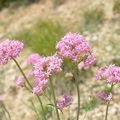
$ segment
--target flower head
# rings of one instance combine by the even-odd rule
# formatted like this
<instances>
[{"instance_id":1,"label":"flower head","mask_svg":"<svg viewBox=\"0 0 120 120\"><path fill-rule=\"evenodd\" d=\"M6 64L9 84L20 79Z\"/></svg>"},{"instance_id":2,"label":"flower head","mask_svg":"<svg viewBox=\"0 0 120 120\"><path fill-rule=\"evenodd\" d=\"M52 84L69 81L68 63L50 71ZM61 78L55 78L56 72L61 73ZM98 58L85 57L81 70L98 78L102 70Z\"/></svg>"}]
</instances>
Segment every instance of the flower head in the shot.
<instances>
[{"instance_id":1,"label":"flower head","mask_svg":"<svg viewBox=\"0 0 120 120\"><path fill-rule=\"evenodd\" d=\"M18 56L22 50L24 46L24 44L23 43L19 41L11 40L7 39L9 40L6 40L1 43L0 44L0 64L6 64L9 60Z\"/></svg>"},{"instance_id":2,"label":"flower head","mask_svg":"<svg viewBox=\"0 0 120 120\"><path fill-rule=\"evenodd\" d=\"M39 61L40 61L41 57L39 54L35 53L31 55L27 58L27 63L30 64L34 64Z\"/></svg>"},{"instance_id":3,"label":"flower head","mask_svg":"<svg viewBox=\"0 0 120 120\"><path fill-rule=\"evenodd\" d=\"M67 57L71 59L75 62L79 62L81 60L81 56L82 57L91 51L91 50L88 43L87 42L83 36L79 34L75 33L69 33L67 34L66 34L56 46L57 51L58 49L58 54L63 57Z\"/></svg>"},{"instance_id":4,"label":"flower head","mask_svg":"<svg viewBox=\"0 0 120 120\"><path fill-rule=\"evenodd\" d=\"M44 90L43 87L39 86L35 86L32 91L34 94L39 95L43 94Z\"/></svg>"},{"instance_id":5,"label":"flower head","mask_svg":"<svg viewBox=\"0 0 120 120\"><path fill-rule=\"evenodd\" d=\"M20 87L23 87L25 82L24 77L23 76L19 76L16 82L16 85Z\"/></svg>"},{"instance_id":6,"label":"flower head","mask_svg":"<svg viewBox=\"0 0 120 120\"><path fill-rule=\"evenodd\" d=\"M39 78L46 79L47 78L54 73L57 73L61 71L62 69L61 70L62 60L57 56L48 56L50 57L45 57L41 58L41 60L34 65L34 75L37 77L41 77Z\"/></svg>"},{"instance_id":7,"label":"flower head","mask_svg":"<svg viewBox=\"0 0 120 120\"><path fill-rule=\"evenodd\" d=\"M73 97L71 96L69 96L65 93L63 97L63 99L59 100L56 101L58 109L62 111L63 109L64 108L72 104L73 100Z\"/></svg>"},{"instance_id":8,"label":"flower head","mask_svg":"<svg viewBox=\"0 0 120 120\"><path fill-rule=\"evenodd\" d=\"M104 91L102 91L97 94L97 95L100 99L104 101L108 101L112 100L113 96L114 95L110 92L108 96Z\"/></svg>"},{"instance_id":9,"label":"flower head","mask_svg":"<svg viewBox=\"0 0 120 120\"><path fill-rule=\"evenodd\" d=\"M113 83L120 82L120 67L116 66L111 64L109 67L107 67L99 68L97 72L96 76L98 80L101 80L102 78L106 80L107 83Z\"/></svg>"},{"instance_id":10,"label":"flower head","mask_svg":"<svg viewBox=\"0 0 120 120\"><path fill-rule=\"evenodd\" d=\"M42 94L46 87L47 86L49 77L53 74L56 73L60 72L62 69L61 70L62 60L56 55L52 55L54 56L43 57L38 60L34 65L34 71L33 69L34 78L34 82L35 88L34 86L33 93L36 94Z\"/></svg>"}]
</instances>

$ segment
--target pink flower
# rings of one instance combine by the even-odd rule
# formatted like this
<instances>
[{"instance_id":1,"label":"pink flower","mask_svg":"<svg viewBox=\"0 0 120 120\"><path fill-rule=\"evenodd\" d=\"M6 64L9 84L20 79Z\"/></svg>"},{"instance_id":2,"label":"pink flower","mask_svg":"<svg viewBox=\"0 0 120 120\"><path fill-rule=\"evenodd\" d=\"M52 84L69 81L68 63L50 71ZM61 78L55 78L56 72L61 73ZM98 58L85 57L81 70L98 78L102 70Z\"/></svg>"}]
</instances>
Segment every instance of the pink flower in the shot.
<instances>
[{"instance_id":1,"label":"pink flower","mask_svg":"<svg viewBox=\"0 0 120 120\"><path fill-rule=\"evenodd\" d=\"M5 96L0 95L0 103L4 101L5 100Z\"/></svg>"},{"instance_id":2,"label":"pink flower","mask_svg":"<svg viewBox=\"0 0 120 120\"><path fill-rule=\"evenodd\" d=\"M73 97L71 96L69 96L65 93L63 97L63 99L59 100L56 101L58 109L62 111L63 109L64 108L72 104L73 100Z\"/></svg>"},{"instance_id":3,"label":"pink flower","mask_svg":"<svg viewBox=\"0 0 120 120\"><path fill-rule=\"evenodd\" d=\"M1 43L0 44L0 64L6 64L9 60L18 56L22 50L24 46L24 44L23 43L19 41L11 40L7 39L9 40L6 40Z\"/></svg>"},{"instance_id":4,"label":"pink flower","mask_svg":"<svg viewBox=\"0 0 120 120\"><path fill-rule=\"evenodd\" d=\"M97 74L96 75L98 80L101 80L102 78L106 80L107 83L113 83L120 82L120 67L113 65L108 66L110 67L106 67L98 69Z\"/></svg>"},{"instance_id":5,"label":"pink flower","mask_svg":"<svg viewBox=\"0 0 120 120\"><path fill-rule=\"evenodd\" d=\"M80 70L83 69L87 69L88 68L92 65L96 63L96 58L92 52L87 55L85 55L84 60L83 58L83 62L82 60L78 65L78 69Z\"/></svg>"},{"instance_id":6,"label":"pink flower","mask_svg":"<svg viewBox=\"0 0 120 120\"><path fill-rule=\"evenodd\" d=\"M48 80L43 79L45 80L37 79L36 79L34 80L35 86L33 89L33 93L36 94L41 95L44 91L47 86L48 82Z\"/></svg>"},{"instance_id":7,"label":"pink flower","mask_svg":"<svg viewBox=\"0 0 120 120\"><path fill-rule=\"evenodd\" d=\"M32 71L31 69L28 73L29 78L30 77L33 77L34 75L33 69Z\"/></svg>"},{"instance_id":8,"label":"pink flower","mask_svg":"<svg viewBox=\"0 0 120 120\"><path fill-rule=\"evenodd\" d=\"M38 77L42 79L45 79L49 77L51 75L55 73L61 72L62 68L61 70L62 60L63 59L61 59L57 56L48 56L50 57L45 57L41 58L41 60L34 65L34 74L37 78Z\"/></svg>"},{"instance_id":9,"label":"pink flower","mask_svg":"<svg viewBox=\"0 0 120 120\"><path fill-rule=\"evenodd\" d=\"M43 94L44 90L43 87L39 86L37 86L33 88L33 93L37 95L39 95Z\"/></svg>"},{"instance_id":10,"label":"pink flower","mask_svg":"<svg viewBox=\"0 0 120 120\"><path fill-rule=\"evenodd\" d=\"M25 81L23 76L19 76L16 82L16 85L22 87L24 86Z\"/></svg>"},{"instance_id":11,"label":"pink flower","mask_svg":"<svg viewBox=\"0 0 120 120\"><path fill-rule=\"evenodd\" d=\"M83 61L78 64L78 69L81 70L85 67L84 62Z\"/></svg>"},{"instance_id":12,"label":"pink flower","mask_svg":"<svg viewBox=\"0 0 120 120\"><path fill-rule=\"evenodd\" d=\"M34 66L34 72L33 70L34 76L34 82L35 88L34 86L33 93L36 94L42 94L46 87L47 86L49 77L53 74L56 73L60 72L62 69L61 70L62 61L57 55L53 55L53 56L44 57L40 58L40 60L35 63Z\"/></svg>"},{"instance_id":13,"label":"pink flower","mask_svg":"<svg viewBox=\"0 0 120 120\"><path fill-rule=\"evenodd\" d=\"M71 59L75 62L79 62L84 55L89 54L87 53L91 52L91 50L88 43L87 42L83 36L76 33L70 33L66 34L56 46L57 51L58 49L58 54L63 57L67 57Z\"/></svg>"},{"instance_id":14,"label":"pink flower","mask_svg":"<svg viewBox=\"0 0 120 120\"><path fill-rule=\"evenodd\" d=\"M110 92L108 96L104 91L102 91L97 94L97 95L100 99L104 101L108 101L112 100L113 96L114 95Z\"/></svg>"},{"instance_id":15,"label":"pink flower","mask_svg":"<svg viewBox=\"0 0 120 120\"><path fill-rule=\"evenodd\" d=\"M85 66L89 66L95 64L96 62L96 58L94 54L92 53L94 52L91 52L87 55L86 55L83 61Z\"/></svg>"},{"instance_id":16,"label":"pink flower","mask_svg":"<svg viewBox=\"0 0 120 120\"><path fill-rule=\"evenodd\" d=\"M39 54L35 53L31 55L27 58L27 63L30 64L34 64L39 61L40 61L41 57L42 58Z\"/></svg>"}]
</instances>

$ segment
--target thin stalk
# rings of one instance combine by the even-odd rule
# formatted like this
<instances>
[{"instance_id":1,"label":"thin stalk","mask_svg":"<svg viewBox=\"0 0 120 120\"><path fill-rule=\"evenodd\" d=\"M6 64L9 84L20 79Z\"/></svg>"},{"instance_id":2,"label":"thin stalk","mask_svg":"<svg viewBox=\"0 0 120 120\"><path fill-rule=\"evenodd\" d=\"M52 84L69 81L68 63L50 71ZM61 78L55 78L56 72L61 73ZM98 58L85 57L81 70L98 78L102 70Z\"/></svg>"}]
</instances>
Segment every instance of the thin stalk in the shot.
<instances>
[{"instance_id":1,"label":"thin stalk","mask_svg":"<svg viewBox=\"0 0 120 120\"><path fill-rule=\"evenodd\" d=\"M11 117L9 112L5 106L6 105L2 104L3 107L7 114L8 114L9 120L11 120Z\"/></svg>"},{"instance_id":2,"label":"thin stalk","mask_svg":"<svg viewBox=\"0 0 120 120\"><path fill-rule=\"evenodd\" d=\"M77 91L77 95L78 103L77 115L77 119L75 120L79 120L80 110L80 92L79 83L77 78L79 74L78 68L77 70L76 68L76 73L74 73L74 78Z\"/></svg>"},{"instance_id":3,"label":"thin stalk","mask_svg":"<svg viewBox=\"0 0 120 120\"><path fill-rule=\"evenodd\" d=\"M22 69L18 63L14 58L12 58L13 60L16 64L20 71L24 77L27 83L32 90L32 86L26 76Z\"/></svg>"},{"instance_id":4,"label":"thin stalk","mask_svg":"<svg viewBox=\"0 0 120 120\"><path fill-rule=\"evenodd\" d=\"M110 103L110 101L108 101L106 109L105 120L107 120L109 107ZM113 86L113 82L110 89L110 93L112 91L114 84Z\"/></svg>"},{"instance_id":5,"label":"thin stalk","mask_svg":"<svg viewBox=\"0 0 120 120\"><path fill-rule=\"evenodd\" d=\"M77 93L78 103L77 116L77 120L79 120L80 108L80 93L79 84L77 80L75 78L75 84L77 89Z\"/></svg>"},{"instance_id":6,"label":"thin stalk","mask_svg":"<svg viewBox=\"0 0 120 120\"><path fill-rule=\"evenodd\" d=\"M33 89L33 88L26 76L22 69L18 63L14 58L12 58L14 62L15 62L21 73L24 77L31 90ZM43 114L44 120L47 120L45 114L44 115L45 111L44 113L44 108L41 100L39 96L37 94L36 96L41 106Z\"/></svg>"},{"instance_id":7,"label":"thin stalk","mask_svg":"<svg viewBox=\"0 0 120 120\"><path fill-rule=\"evenodd\" d=\"M38 119L39 119L39 115L36 109L35 105L31 99L31 103L36 114Z\"/></svg>"},{"instance_id":8,"label":"thin stalk","mask_svg":"<svg viewBox=\"0 0 120 120\"><path fill-rule=\"evenodd\" d=\"M56 99L54 89L52 80L50 78L50 85L53 98L55 107L57 118L57 120L60 120L60 118L57 106L56 101Z\"/></svg>"}]
</instances>

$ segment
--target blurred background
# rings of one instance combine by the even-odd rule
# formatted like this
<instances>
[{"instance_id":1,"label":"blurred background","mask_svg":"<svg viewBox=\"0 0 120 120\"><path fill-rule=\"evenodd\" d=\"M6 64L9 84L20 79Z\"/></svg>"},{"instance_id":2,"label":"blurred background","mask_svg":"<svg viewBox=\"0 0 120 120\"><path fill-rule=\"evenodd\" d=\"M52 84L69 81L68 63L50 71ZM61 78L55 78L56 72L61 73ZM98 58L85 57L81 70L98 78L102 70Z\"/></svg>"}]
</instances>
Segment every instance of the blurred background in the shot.
<instances>
[{"instance_id":1,"label":"blurred background","mask_svg":"<svg viewBox=\"0 0 120 120\"><path fill-rule=\"evenodd\" d=\"M57 0L0 0L0 40L2 41L7 38L22 40L25 44L25 49L20 56L18 60L22 67L27 74L27 69L26 60L27 56L33 53L38 53L45 56L54 54L55 50L55 46L58 41L68 32L76 32L81 34L85 36L87 41L88 41L93 49L95 54L97 58L97 63L92 67L85 70L81 70L79 78L80 79L82 96L81 117L85 120L103 120L105 109L104 103L100 102L96 97L96 93L101 89L105 89L101 83L96 80L95 75L97 68L104 65L115 64L120 66L120 0ZM12 117L12 120L36 120L34 111L31 105L31 99L33 99L33 95L29 94L24 88L22 89L16 88L15 82L18 75L20 75L19 71L13 62L9 62L6 66L0 66L0 94L4 94L6 97L5 103ZM62 95L65 90L76 97L73 104L71 107L73 118L71 116L71 120L75 120L74 117L76 113L76 100L77 102L76 94L76 90L73 82L71 78L71 69L72 63L66 60L64 64L66 66L61 74L54 77L56 80L56 92L58 96ZM120 120L120 107L119 109L120 101L119 89L115 91L116 96L115 97L114 103L115 104L111 103L113 107L109 111L110 113L109 120ZM51 109L45 106L46 114L49 118ZM66 117L67 109L62 116L63 120L67 120ZM3 115L4 115L0 110L0 120L4 120ZM37 109L40 109L36 102Z\"/></svg>"}]
</instances>

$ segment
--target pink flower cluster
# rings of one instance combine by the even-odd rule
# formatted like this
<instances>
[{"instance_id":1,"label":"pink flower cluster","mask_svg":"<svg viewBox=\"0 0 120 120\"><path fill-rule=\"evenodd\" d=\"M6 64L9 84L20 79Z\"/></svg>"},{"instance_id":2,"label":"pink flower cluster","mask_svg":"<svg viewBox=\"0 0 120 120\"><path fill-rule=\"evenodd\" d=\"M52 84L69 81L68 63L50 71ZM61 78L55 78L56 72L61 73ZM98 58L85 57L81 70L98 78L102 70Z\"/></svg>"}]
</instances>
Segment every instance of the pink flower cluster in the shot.
<instances>
[{"instance_id":1,"label":"pink flower cluster","mask_svg":"<svg viewBox=\"0 0 120 120\"><path fill-rule=\"evenodd\" d=\"M107 83L115 83L120 82L120 67L113 65L111 65L108 67L99 68L97 72L96 76L98 80L105 79Z\"/></svg>"},{"instance_id":2,"label":"pink flower cluster","mask_svg":"<svg viewBox=\"0 0 120 120\"><path fill-rule=\"evenodd\" d=\"M7 39L9 40L4 41L1 43L0 44L0 64L6 64L9 60L18 56L22 49L23 49L24 45L23 43L19 41L11 40Z\"/></svg>"},{"instance_id":3,"label":"pink flower cluster","mask_svg":"<svg viewBox=\"0 0 120 120\"><path fill-rule=\"evenodd\" d=\"M70 33L66 34L56 46L57 51L58 49L58 54L63 57L67 57L71 59L75 62L81 62L79 61L83 60L85 65L89 65L94 64L96 60L95 56L94 56L92 51L84 37L76 33Z\"/></svg>"},{"instance_id":4,"label":"pink flower cluster","mask_svg":"<svg viewBox=\"0 0 120 120\"><path fill-rule=\"evenodd\" d=\"M102 100L107 102L108 101L112 100L113 96L114 95L110 92L108 96L104 91L102 91L98 93L97 96Z\"/></svg>"},{"instance_id":5,"label":"pink flower cluster","mask_svg":"<svg viewBox=\"0 0 120 120\"><path fill-rule=\"evenodd\" d=\"M25 82L25 80L23 76L19 76L16 82L16 85L20 87L23 87Z\"/></svg>"},{"instance_id":6,"label":"pink flower cluster","mask_svg":"<svg viewBox=\"0 0 120 120\"><path fill-rule=\"evenodd\" d=\"M96 63L96 58L93 53L94 52L90 53L88 54L90 55L86 55L83 60L84 61L82 61L78 64L78 68L79 70L84 69L86 69L92 65Z\"/></svg>"},{"instance_id":7,"label":"pink flower cluster","mask_svg":"<svg viewBox=\"0 0 120 120\"><path fill-rule=\"evenodd\" d=\"M72 104L73 100L73 96L68 96L65 92L63 98L63 99L58 100L56 101L58 109L61 111L66 107Z\"/></svg>"},{"instance_id":8,"label":"pink flower cluster","mask_svg":"<svg viewBox=\"0 0 120 120\"><path fill-rule=\"evenodd\" d=\"M41 57L42 58L39 54L35 53L31 55L27 58L27 63L29 64L33 64L33 66L36 62L40 61Z\"/></svg>"},{"instance_id":9,"label":"pink flower cluster","mask_svg":"<svg viewBox=\"0 0 120 120\"><path fill-rule=\"evenodd\" d=\"M43 93L45 88L46 88L48 81L49 78L52 74L60 72L62 70L61 67L62 63L62 59L61 59L56 55L46 57L42 57L37 54L33 54L29 57L28 58L28 63L33 64L34 70L29 72L30 77L31 76L34 76L34 81L35 87L33 89L33 93L36 94L41 94Z\"/></svg>"}]
</instances>

